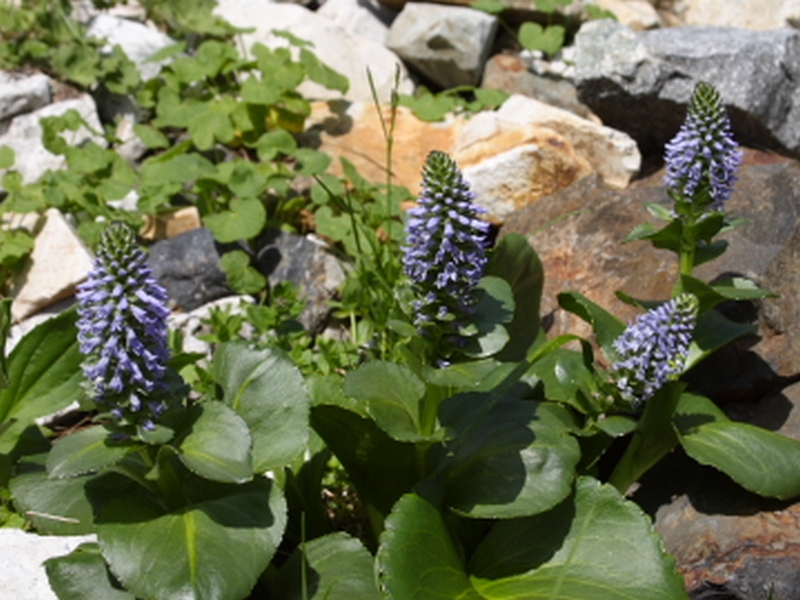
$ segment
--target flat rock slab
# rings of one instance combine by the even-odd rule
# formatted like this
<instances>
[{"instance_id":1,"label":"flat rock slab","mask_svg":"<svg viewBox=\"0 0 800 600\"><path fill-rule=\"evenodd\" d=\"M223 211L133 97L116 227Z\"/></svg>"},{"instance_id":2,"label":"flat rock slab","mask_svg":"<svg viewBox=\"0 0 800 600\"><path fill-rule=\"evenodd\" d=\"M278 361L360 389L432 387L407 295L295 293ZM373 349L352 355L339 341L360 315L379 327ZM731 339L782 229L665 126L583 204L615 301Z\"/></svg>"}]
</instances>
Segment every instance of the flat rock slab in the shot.
<instances>
[{"instance_id":1,"label":"flat rock slab","mask_svg":"<svg viewBox=\"0 0 800 600\"><path fill-rule=\"evenodd\" d=\"M0 597L4 600L58 600L50 585L42 563L48 559L69 554L82 543L94 541L96 536L41 536L16 529L0 529Z\"/></svg>"}]
</instances>

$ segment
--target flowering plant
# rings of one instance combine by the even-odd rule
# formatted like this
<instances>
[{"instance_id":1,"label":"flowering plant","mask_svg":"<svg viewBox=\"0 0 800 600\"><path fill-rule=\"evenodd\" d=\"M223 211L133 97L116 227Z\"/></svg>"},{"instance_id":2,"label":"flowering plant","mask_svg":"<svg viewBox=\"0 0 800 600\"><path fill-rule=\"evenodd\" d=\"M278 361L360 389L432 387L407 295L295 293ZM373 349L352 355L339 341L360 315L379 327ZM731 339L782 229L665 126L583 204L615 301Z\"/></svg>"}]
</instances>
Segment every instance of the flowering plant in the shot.
<instances>
[{"instance_id":1,"label":"flowering plant","mask_svg":"<svg viewBox=\"0 0 800 600\"><path fill-rule=\"evenodd\" d=\"M517 598L687 599L684 583L643 511L624 496L633 483L679 444L696 461L716 467L747 489L777 499L800 495L800 443L728 418L708 399L690 392L682 376L717 349L751 329L729 321L714 308L725 300L761 298L768 293L739 278L710 284L693 277L693 268L726 249L715 235L732 226L723 209L738 160L718 95L705 83L697 88L686 124L667 151L670 206L649 207L667 225L637 227L628 239L646 239L679 255L674 294L661 302L620 296L643 312L628 325L578 292L561 293L559 304L593 325L593 340L567 335L547 339L538 313L544 274L537 253L523 236L505 235L493 245L478 202L453 160L439 151L428 156L418 206L407 215L405 240L396 233L401 224L387 189L386 207L367 222L350 213L351 229L339 240L365 253L349 276L340 309L351 309L357 297L374 304L352 312L352 335L359 341L355 368L315 369L309 360L301 373L275 342L224 341L204 366L166 335L166 296L153 279L132 231L116 223L104 232L93 272L79 292L79 308L44 324L25 337L0 367L10 385L0 391L0 447L14 504L40 532L58 534L94 533L98 540L46 563L51 586L60 599L171 600L450 598L511 600ZM33 424L34 412L60 407L76 399L90 412L88 426L49 442ZM322 179L330 205L353 207L350 198L337 198L332 179ZM204 374L188 385L180 378L187 365ZM34 445L22 434L37 431Z\"/></svg>"}]
</instances>

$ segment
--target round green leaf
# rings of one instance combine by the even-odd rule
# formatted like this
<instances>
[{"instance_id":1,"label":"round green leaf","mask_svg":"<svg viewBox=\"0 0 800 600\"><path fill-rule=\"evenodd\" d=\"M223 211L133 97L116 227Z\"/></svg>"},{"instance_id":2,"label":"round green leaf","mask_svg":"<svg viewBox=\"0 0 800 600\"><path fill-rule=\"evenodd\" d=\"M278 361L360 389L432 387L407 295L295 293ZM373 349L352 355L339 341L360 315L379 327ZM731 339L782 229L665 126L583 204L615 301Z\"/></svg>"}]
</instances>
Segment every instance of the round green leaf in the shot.
<instances>
[{"instance_id":1,"label":"round green leaf","mask_svg":"<svg viewBox=\"0 0 800 600\"><path fill-rule=\"evenodd\" d=\"M248 198L244 199L234 198L230 203L229 209L218 213L205 216L203 220L204 225L211 231L216 240L222 243L230 243L240 240L246 240L256 237L263 229L266 223L267 217L266 211L261 201L254 198Z\"/></svg>"},{"instance_id":2,"label":"round green leaf","mask_svg":"<svg viewBox=\"0 0 800 600\"><path fill-rule=\"evenodd\" d=\"M182 462L191 470L202 477L215 481L227 483L242 483L251 479L253 471L250 453L251 437L246 423L236 412L221 402L211 401L191 408L190 420L190 432L180 445L179 456Z\"/></svg>"},{"instance_id":3,"label":"round green leaf","mask_svg":"<svg viewBox=\"0 0 800 600\"><path fill-rule=\"evenodd\" d=\"M307 600L378 600L382 598L375 583L373 558L360 542L343 533L336 533L309 541L296 550L279 572L274 589L273 600L306 600L302 594L301 577L301 569L305 568L308 593Z\"/></svg>"},{"instance_id":4,"label":"round green leaf","mask_svg":"<svg viewBox=\"0 0 800 600\"><path fill-rule=\"evenodd\" d=\"M43 469L36 472L26 473L13 478L9 483L16 509L33 522L38 532L56 535L80 535L94 532L93 513L92 508L86 496L85 485L94 475L55 479L49 478L47 472Z\"/></svg>"},{"instance_id":5,"label":"round green leaf","mask_svg":"<svg viewBox=\"0 0 800 600\"><path fill-rule=\"evenodd\" d=\"M416 441L423 439L420 420L420 402L425 392L425 384L405 366L383 361L374 361L366 364L348 374L344 382L343 390L346 395L366 403L368 412L378 425L393 438L399 441Z\"/></svg>"},{"instance_id":6,"label":"round green leaf","mask_svg":"<svg viewBox=\"0 0 800 600\"><path fill-rule=\"evenodd\" d=\"M414 494L407 494L399 500L386 520L376 560L380 584L389 592L389 597L399 600L440 600L444 599L481 600L482 596L474 590L465 571L462 560L451 538L443 518L439 511L426 500Z\"/></svg>"},{"instance_id":7,"label":"round green leaf","mask_svg":"<svg viewBox=\"0 0 800 600\"><path fill-rule=\"evenodd\" d=\"M261 472L280 467L287 464L304 450L308 435L308 412L310 403L304 381L299 371L282 351L275 349L256 350L239 343L228 343L220 346L214 356L212 369L215 379L222 389L224 402L238 413L248 425L253 439L252 453L255 472Z\"/></svg>"},{"instance_id":8,"label":"round green leaf","mask_svg":"<svg viewBox=\"0 0 800 600\"><path fill-rule=\"evenodd\" d=\"M120 443L111 441L109 430L102 426L95 426L61 438L54 443L47 459L47 469L50 476L55 478L70 477L96 471L119 461L135 447L130 443Z\"/></svg>"},{"instance_id":9,"label":"round green leaf","mask_svg":"<svg viewBox=\"0 0 800 600\"><path fill-rule=\"evenodd\" d=\"M712 421L692 428L680 435L680 441L687 453L701 464L713 466L729 476L743 487L760 495L784 500L800 496L800 441L795 440L750 424L728 421Z\"/></svg>"},{"instance_id":10,"label":"round green leaf","mask_svg":"<svg viewBox=\"0 0 800 600\"><path fill-rule=\"evenodd\" d=\"M114 587L106 564L96 544L83 544L67 555L49 559L44 564L50 585L60 600L135 600L135 596L128 592Z\"/></svg>"},{"instance_id":11,"label":"round green leaf","mask_svg":"<svg viewBox=\"0 0 800 600\"><path fill-rule=\"evenodd\" d=\"M501 522L495 525L472 556L469 566L473 584L483 597L492 600L502 600L543 598L565 600L686 600L683 578L675 569L674 559L664 551L662 541L653 530L651 522L638 506L626 500L610 485L601 485L592 478L582 478L577 481L575 495L548 512L533 517Z\"/></svg>"},{"instance_id":12,"label":"round green leaf","mask_svg":"<svg viewBox=\"0 0 800 600\"><path fill-rule=\"evenodd\" d=\"M465 394L443 402L440 412L441 422L455 438L447 447L447 457L438 468L445 478L445 502L458 512L474 518L512 518L531 515L550 509L570 493L580 452L577 441L570 434L570 416L564 408L558 405L526 401L506 400L496 403L485 416L483 407L489 395Z\"/></svg>"},{"instance_id":13,"label":"round green leaf","mask_svg":"<svg viewBox=\"0 0 800 600\"><path fill-rule=\"evenodd\" d=\"M117 579L136 596L153 600L238 600L246 597L273 556L281 540L286 522L284 501L278 487L264 477L253 482L232 488L231 495L193 505L165 515L159 506L143 502L141 498L122 498L105 505L98 516L98 540L104 556Z\"/></svg>"}]
</instances>

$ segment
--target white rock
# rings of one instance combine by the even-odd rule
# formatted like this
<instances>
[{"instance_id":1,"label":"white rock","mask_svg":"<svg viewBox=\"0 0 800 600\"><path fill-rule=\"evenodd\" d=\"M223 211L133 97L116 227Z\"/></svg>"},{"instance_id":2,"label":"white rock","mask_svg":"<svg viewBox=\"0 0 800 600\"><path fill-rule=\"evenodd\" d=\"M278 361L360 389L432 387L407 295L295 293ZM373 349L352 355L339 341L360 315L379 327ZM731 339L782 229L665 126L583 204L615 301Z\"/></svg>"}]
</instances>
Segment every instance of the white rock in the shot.
<instances>
[{"instance_id":1,"label":"white rock","mask_svg":"<svg viewBox=\"0 0 800 600\"><path fill-rule=\"evenodd\" d=\"M166 47L177 43L172 38L143 24L123 18L109 15L101 14L92 19L87 33L92 37L104 39L109 43L103 50L110 52L114 45L119 45L131 61L137 65L143 81L155 77L160 71L161 67L170 61L147 62L155 53Z\"/></svg>"},{"instance_id":2,"label":"white rock","mask_svg":"<svg viewBox=\"0 0 800 600\"><path fill-rule=\"evenodd\" d=\"M183 336L183 352L198 353L211 357L211 344L200 339L200 336L208 334L210 329L203 322L209 320L212 309L220 309L224 311L228 311L232 314L244 314L246 305L254 303L250 296L232 296L219 299L204 305L188 313L172 313L168 318L168 325L170 329L180 332Z\"/></svg>"},{"instance_id":3,"label":"white rock","mask_svg":"<svg viewBox=\"0 0 800 600\"><path fill-rule=\"evenodd\" d=\"M407 3L392 25L386 45L434 82L446 88L478 84L498 26L497 17L467 7L449 6L419 2Z\"/></svg>"},{"instance_id":4,"label":"white rock","mask_svg":"<svg viewBox=\"0 0 800 600\"><path fill-rule=\"evenodd\" d=\"M661 19L658 13L652 4L644 0L593 0L593 3L599 7L611 11L616 17L619 22L635 30L643 30L661 27Z\"/></svg>"},{"instance_id":5,"label":"white rock","mask_svg":"<svg viewBox=\"0 0 800 600\"><path fill-rule=\"evenodd\" d=\"M490 139L512 133L520 139L526 139L528 130L534 132L540 128L548 128L558 133L574 147L575 154L585 160L603 179L607 184L617 187L626 187L639 170L641 163L641 156L635 141L626 134L582 118L568 111L554 107L523 95L512 95L497 111L480 113L467 122L461 130L455 144L456 155L468 153L469 147Z\"/></svg>"},{"instance_id":6,"label":"white rock","mask_svg":"<svg viewBox=\"0 0 800 600\"><path fill-rule=\"evenodd\" d=\"M686 0L686 11L684 17L687 25L702 25L734 27L755 30L768 30L781 28L796 24L800 18L800 0Z\"/></svg>"},{"instance_id":7,"label":"white rock","mask_svg":"<svg viewBox=\"0 0 800 600\"><path fill-rule=\"evenodd\" d=\"M371 102L372 98L366 70L371 72L380 101L385 103L390 100L396 69L400 69L399 93L408 94L413 93L414 86L401 60L391 51L382 45L371 40L351 36L329 19L298 5L273 3L269 0L219 0L215 13L237 27L257 28L255 32L241 35L246 53L256 41L272 48L287 46L287 41L273 34L273 30L287 30L297 37L314 43L312 50L320 60L349 79L350 87L344 98L352 101ZM341 94L311 82L304 82L298 90L307 98L324 100L342 98Z\"/></svg>"},{"instance_id":8,"label":"white rock","mask_svg":"<svg viewBox=\"0 0 800 600\"><path fill-rule=\"evenodd\" d=\"M32 111L48 105L51 101L51 79L43 74L35 74L31 76L23 77L0 72L0 120L4 120L22 113Z\"/></svg>"},{"instance_id":9,"label":"white rock","mask_svg":"<svg viewBox=\"0 0 800 600\"><path fill-rule=\"evenodd\" d=\"M96 540L96 536L41 536L16 529L0 529L0 568L0 598L7 600L58 600L56 594L51 590L43 564L48 559L69 554L82 543L92 542Z\"/></svg>"},{"instance_id":10,"label":"white rock","mask_svg":"<svg viewBox=\"0 0 800 600\"><path fill-rule=\"evenodd\" d=\"M85 279L92 267L93 256L63 215L54 207L45 212L46 221L36 237L34 248L31 254L28 266L16 281L12 295L12 321L19 321L35 313L40 309L72 295L78 283Z\"/></svg>"},{"instance_id":11,"label":"white rock","mask_svg":"<svg viewBox=\"0 0 800 600\"><path fill-rule=\"evenodd\" d=\"M89 125L93 129L99 133L102 129L94 101L87 93L77 98L66 100L52 104L33 112L13 118L8 129L0 138L0 146L7 145L15 151L16 161L13 169L20 173L25 183L34 182L49 169L57 170L65 167L65 157L55 155L46 150L41 142L42 130L39 122L41 118L62 115L72 109L76 110ZM75 131L65 131L60 135L71 145L78 146L90 140L105 147L106 143L105 138L94 134L84 126Z\"/></svg>"},{"instance_id":12,"label":"white rock","mask_svg":"<svg viewBox=\"0 0 800 600\"><path fill-rule=\"evenodd\" d=\"M398 13L393 10L380 4L375 0L328 0L317 10L317 14L327 17L353 37L358 37L371 40L385 45L390 25Z\"/></svg>"}]
</instances>

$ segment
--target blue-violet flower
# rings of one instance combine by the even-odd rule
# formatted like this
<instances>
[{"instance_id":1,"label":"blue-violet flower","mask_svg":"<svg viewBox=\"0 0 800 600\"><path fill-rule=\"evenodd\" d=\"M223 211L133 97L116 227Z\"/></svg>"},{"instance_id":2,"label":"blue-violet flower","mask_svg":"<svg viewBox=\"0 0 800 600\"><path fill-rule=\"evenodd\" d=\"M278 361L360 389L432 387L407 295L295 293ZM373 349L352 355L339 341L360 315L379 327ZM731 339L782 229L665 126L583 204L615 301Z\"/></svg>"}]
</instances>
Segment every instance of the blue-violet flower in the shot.
<instances>
[{"instance_id":1,"label":"blue-violet flower","mask_svg":"<svg viewBox=\"0 0 800 600\"><path fill-rule=\"evenodd\" d=\"M704 191L708 194L707 207L714 211L722 211L725 203L731 195L742 156L733 137L729 118L714 87L702 81L696 86L686 118L678 133L665 147L666 176L665 185L682 200L691 202L697 198L696 194Z\"/></svg>"},{"instance_id":2,"label":"blue-violet flower","mask_svg":"<svg viewBox=\"0 0 800 600\"><path fill-rule=\"evenodd\" d=\"M88 278L78 289L78 337L80 350L85 356L83 371L92 388L95 400L102 405L108 406L112 415L119 420L153 429L154 423L167 407L159 397L165 388L164 378L169 354L167 343L167 292L155 279L131 229L123 223L114 222L103 233L93 268Z\"/></svg>"},{"instance_id":3,"label":"blue-violet flower","mask_svg":"<svg viewBox=\"0 0 800 600\"><path fill-rule=\"evenodd\" d=\"M684 293L636 318L612 344L619 358L613 365L617 385L625 398L635 404L649 400L665 383L676 379L683 371L698 313L698 300L693 294Z\"/></svg>"},{"instance_id":4,"label":"blue-violet flower","mask_svg":"<svg viewBox=\"0 0 800 600\"><path fill-rule=\"evenodd\" d=\"M424 169L418 206L408 211L403 263L405 272L411 280L417 298L414 302L415 321L418 326L434 321L452 322L473 312L477 300L475 287L483 275L487 260L489 224L478 217L485 209L474 203L475 195L452 159L442 151L433 151L428 155Z\"/></svg>"}]
</instances>

